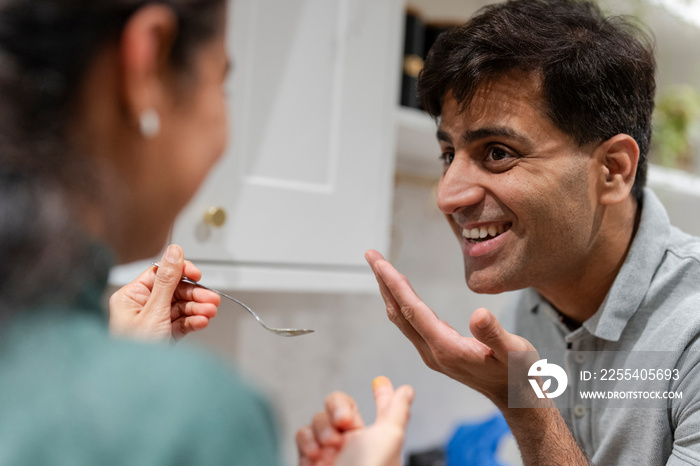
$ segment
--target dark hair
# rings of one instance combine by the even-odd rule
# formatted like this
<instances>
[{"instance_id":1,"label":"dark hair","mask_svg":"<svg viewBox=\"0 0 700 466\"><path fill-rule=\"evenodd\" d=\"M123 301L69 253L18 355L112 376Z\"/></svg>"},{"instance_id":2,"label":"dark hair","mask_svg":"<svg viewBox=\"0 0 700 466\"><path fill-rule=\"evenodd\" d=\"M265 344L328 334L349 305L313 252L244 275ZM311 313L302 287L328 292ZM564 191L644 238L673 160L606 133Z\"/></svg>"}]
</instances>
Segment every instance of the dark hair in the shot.
<instances>
[{"instance_id":1,"label":"dark hair","mask_svg":"<svg viewBox=\"0 0 700 466\"><path fill-rule=\"evenodd\" d=\"M94 248L89 246L93 241L75 215L80 203L91 196L96 199L108 198L111 194L101 192L91 158L69 144L68 136L75 111L74 105L81 90L83 77L98 52L111 43L117 43L126 22L138 9L149 3L158 3L170 7L178 19L177 35L171 49L170 64L184 76L189 71L192 56L198 45L220 33L222 0L6 0L0 8L0 297L0 317L9 309L33 306L47 299L71 299L94 272Z\"/></svg>"},{"instance_id":2,"label":"dark hair","mask_svg":"<svg viewBox=\"0 0 700 466\"><path fill-rule=\"evenodd\" d=\"M651 38L627 17L605 17L598 6L590 1L560 0L512 0L504 3L489 5L483 8L465 24L442 34L431 49L419 78L418 91L422 106L435 118L440 115L445 94L450 90L463 109L468 105L477 88L489 80L513 70L537 74L541 77L542 93L547 115L559 129L573 137L579 146L598 141L603 141L623 132L634 138L641 150L632 194L641 201L646 178L647 157L651 136L651 120L654 104L656 66Z\"/></svg>"}]
</instances>

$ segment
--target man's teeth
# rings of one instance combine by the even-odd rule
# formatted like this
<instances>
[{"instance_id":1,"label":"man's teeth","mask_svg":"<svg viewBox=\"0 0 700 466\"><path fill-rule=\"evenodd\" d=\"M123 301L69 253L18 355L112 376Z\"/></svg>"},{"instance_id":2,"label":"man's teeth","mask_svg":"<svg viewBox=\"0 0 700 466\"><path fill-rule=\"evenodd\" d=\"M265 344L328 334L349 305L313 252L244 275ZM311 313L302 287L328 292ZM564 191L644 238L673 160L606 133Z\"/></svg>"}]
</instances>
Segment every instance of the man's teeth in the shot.
<instances>
[{"instance_id":1,"label":"man's teeth","mask_svg":"<svg viewBox=\"0 0 700 466\"><path fill-rule=\"evenodd\" d=\"M510 224L506 225L500 224L498 225L493 225L483 226L479 228L464 229L462 234L465 238L473 240L483 240L489 237L495 237L505 232L510 228Z\"/></svg>"}]
</instances>

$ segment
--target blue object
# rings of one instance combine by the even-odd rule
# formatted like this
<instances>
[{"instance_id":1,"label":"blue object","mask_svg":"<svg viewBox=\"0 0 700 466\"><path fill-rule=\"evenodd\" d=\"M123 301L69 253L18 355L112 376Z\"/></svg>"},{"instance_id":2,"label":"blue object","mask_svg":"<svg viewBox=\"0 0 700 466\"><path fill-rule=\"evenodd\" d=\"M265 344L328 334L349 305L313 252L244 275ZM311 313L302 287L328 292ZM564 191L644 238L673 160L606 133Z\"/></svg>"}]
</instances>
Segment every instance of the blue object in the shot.
<instances>
[{"instance_id":1,"label":"blue object","mask_svg":"<svg viewBox=\"0 0 700 466\"><path fill-rule=\"evenodd\" d=\"M506 466L495 458L500 441L510 430L502 414L499 412L485 422L463 424L458 427L446 447L447 466Z\"/></svg>"}]
</instances>

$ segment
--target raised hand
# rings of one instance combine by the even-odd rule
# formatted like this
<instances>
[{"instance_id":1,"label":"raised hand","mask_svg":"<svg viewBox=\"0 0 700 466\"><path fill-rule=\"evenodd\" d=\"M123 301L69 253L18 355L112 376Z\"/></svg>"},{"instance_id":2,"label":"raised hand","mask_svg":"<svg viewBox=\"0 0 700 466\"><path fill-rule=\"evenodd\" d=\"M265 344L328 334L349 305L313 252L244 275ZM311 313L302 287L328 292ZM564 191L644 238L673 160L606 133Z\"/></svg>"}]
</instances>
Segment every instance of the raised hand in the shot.
<instances>
[{"instance_id":1,"label":"raised hand","mask_svg":"<svg viewBox=\"0 0 700 466\"><path fill-rule=\"evenodd\" d=\"M311 424L300 429L297 434L296 440L299 453L299 466L398 466L401 462L401 452L405 432L410 414L410 406L414 397L413 389L408 386L403 386L395 390L387 377L377 377L373 383L373 388L377 412L376 423L365 427L354 400L344 393L334 392L326 398L325 409L315 415Z\"/></svg>"},{"instance_id":2,"label":"raised hand","mask_svg":"<svg viewBox=\"0 0 700 466\"><path fill-rule=\"evenodd\" d=\"M133 337L150 340L177 340L191 332L201 330L207 327L210 319L216 316L220 298L218 294L180 281L183 275L195 281L201 279L201 271L190 262L185 260L181 247L173 244L167 248L158 268L150 267L133 281L120 289L112 295L109 302L110 312L110 331L113 335Z\"/></svg>"},{"instance_id":3,"label":"raised hand","mask_svg":"<svg viewBox=\"0 0 700 466\"><path fill-rule=\"evenodd\" d=\"M526 340L503 329L498 321L488 310L482 308L475 310L470 319L470 330L474 338L463 336L448 324L438 318L434 312L418 297L406 277L402 275L377 251L371 250L364 255L374 272L385 304L388 317L414 345L428 367L444 374L484 394L500 407L507 407L508 387L508 351L529 352L536 356L535 348Z\"/></svg>"}]
</instances>

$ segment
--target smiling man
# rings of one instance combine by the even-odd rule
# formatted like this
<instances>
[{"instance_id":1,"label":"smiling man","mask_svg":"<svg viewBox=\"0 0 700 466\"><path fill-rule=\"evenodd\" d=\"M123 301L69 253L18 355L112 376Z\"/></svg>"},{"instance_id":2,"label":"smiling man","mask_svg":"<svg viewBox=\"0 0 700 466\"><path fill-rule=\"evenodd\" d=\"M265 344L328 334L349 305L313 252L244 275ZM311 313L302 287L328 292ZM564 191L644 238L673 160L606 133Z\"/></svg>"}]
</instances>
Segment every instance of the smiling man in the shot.
<instances>
[{"instance_id":1,"label":"smiling man","mask_svg":"<svg viewBox=\"0 0 700 466\"><path fill-rule=\"evenodd\" d=\"M620 134L601 144L587 144L580 148L574 138L561 131L544 113L539 75L511 71L480 86L466 108L448 91L443 102L438 137L442 148L445 171L440 184L438 203L462 243L467 283L474 292L495 293L532 286L550 291L549 298L566 306L575 303L578 308L593 304L595 308L600 304L620 265L631 237L634 224L636 200L628 195L633 182L638 150L632 137Z\"/></svg>"},{"instance_id":2,"label":"smiling man","mask_svg":"<svg viewBox=\"0 0 700 466\"><path fill-rule=\"evenodd\" d=\"M375 272L390 318L414 344L428 366L486 395L503 413L519 445L525 464L670 464L700 464L700 409L698 355L700 336L700 241L672 227L659 200L645 185L655 86L655 61L651 41L626 18L606 18L595 3L569 0L516 0L484 7L467 24L441 35L428 56L419 80L419 95L424 108L437 119L444 171L438 190L438 204L461 244L467 285L478 294L521 290L511 312L513 333L508 333L487 309L476 309L470 320L471 337L464 337L444 322L415 294L408 281L374 250L365 256ZM648 363L648 369L665 370L661 386L683 396L643 408L631 402L616 410L582 399L580 387L603 388L608 369L633 377L630 364L635 359ZM569 390L555 389L541 381L540 400L524 379L526 406L514 407L509 376L521 351L536 355L526 367L560 367L566 370ZM650 387L638 374L634 394ZM615 378L613 387L620 390L630 379Z\"/></svg>"}]
</instances>

